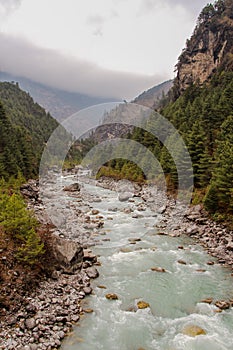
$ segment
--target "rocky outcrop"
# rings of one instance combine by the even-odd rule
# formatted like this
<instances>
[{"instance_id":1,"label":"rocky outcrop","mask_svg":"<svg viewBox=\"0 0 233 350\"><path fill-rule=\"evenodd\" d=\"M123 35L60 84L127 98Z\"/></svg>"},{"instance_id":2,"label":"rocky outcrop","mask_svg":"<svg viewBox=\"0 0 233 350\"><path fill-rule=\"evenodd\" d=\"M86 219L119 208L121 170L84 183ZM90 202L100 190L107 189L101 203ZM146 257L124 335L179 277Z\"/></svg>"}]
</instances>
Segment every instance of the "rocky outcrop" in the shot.
<instances>
[{"instance_id":1,"label":"rocky outcrop","mask_svg":"<svg viewBox=\"0 0 233 350\"><path fill-rule=\"evenodd\" d=\"M233 42L233 20L226 15L216 13L213 17L200 24L197 26L191 39L187 41L187 46L180 56L177 66L177 76L174 82L175 89L178 96L184 92L188 87L195 83L202 84L214 73L219 66L223 64L229 54L232 54Z\"/></svg>"}]
</instances>

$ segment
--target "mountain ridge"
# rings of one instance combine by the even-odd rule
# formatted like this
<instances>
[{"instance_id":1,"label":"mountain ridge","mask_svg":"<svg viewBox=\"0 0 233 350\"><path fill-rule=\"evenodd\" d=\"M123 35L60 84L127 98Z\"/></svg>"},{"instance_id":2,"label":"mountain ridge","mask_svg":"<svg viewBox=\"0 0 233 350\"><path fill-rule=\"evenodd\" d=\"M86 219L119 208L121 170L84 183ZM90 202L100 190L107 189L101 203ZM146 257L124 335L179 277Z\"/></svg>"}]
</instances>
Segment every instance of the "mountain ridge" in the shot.
<instances>
[{"instance_id":1,"label":"mountain ridge","mask_svg":"<svg viewBox=\"0 0 233 350\"><path fill-rule=\"evenodd\" d=\"M30 93L34 100L44 108L48 112L55 118L59 121L63 120L82 109L98 104L119 101L114 98L103 98L91 96L85 94L68 92L55 88L50 87L42 84L23 77L16 76L9 73L4 72L0 72L0 81L18 82L20 87L24 90Z\"/></svg>"}]
</instances>

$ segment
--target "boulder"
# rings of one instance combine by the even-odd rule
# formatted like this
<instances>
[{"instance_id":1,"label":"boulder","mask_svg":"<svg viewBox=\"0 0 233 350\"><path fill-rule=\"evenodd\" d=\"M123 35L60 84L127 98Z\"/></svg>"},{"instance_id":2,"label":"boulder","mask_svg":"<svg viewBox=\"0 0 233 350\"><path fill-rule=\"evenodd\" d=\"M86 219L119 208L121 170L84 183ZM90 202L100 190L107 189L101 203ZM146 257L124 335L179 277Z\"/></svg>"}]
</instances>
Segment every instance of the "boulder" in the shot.
<instances>
[{"instance_id":1,"label":"boulder","mask_svg":"<svg viewBox=\"0 0 233 350\"><path fill-rule=\"evenodd\" d=\"M78 191L79 193L80 189L80 185L78 183L74 183L72 184L67 186L62 189L65 191L72 192L76 192Z\"/></svg>"},{"instance_id":2,"label":"boulder","mask_svg":"<svg viewBox=\"0 0 233 350\"><path fill-rule=\"evenodd\" d=\"M90 267L86 269L86 273L88 277L93 279L98 277L99 275L99 274L98 270L94 267L92 267L94 266Z\"/></svg>"},{"instance_id":3,"label":"boulder","mask_svg":"<svg viewBox=\"0 0 233 350\"><path fill-rule=\"evenodd\" d=\"M74 241L58 237L54 237L53 242L53 249L54 255L60 268L62 268L65 273L73 273L81 269L83 260L84 252L83 254L83 249L79 243Z\"/></svg>"},{"instance_id":4,"label":"boulder","mask_svg":"<svg viewBox=\"0 0 233 350\"><path fill-rule=\"evenodd\" d=\"M34 318L29 318L25 320L25 324L26 328L31 330L32 329L36 327L36 322Z\"/></svg>"},{"instance_id":5,"label":"boulder","mask_svg":"<svg viewBox=\"0 0 233 350\"><path fill-rule=\"evenodd\" d=\"M38 182L35 180L29 180L28 183L24 184L21 185L20 190L22 195L30 200L38 201L39 197L39 191Z\"/></svg>"},{"instance_id":6,"label":"boulder","mask_svg":"<svg viewBox=\"0 0 233 350\"><path fill-rule=\"evenodd\" d=\"M118 199L120 200L118 201L124 202L130 200L128 199L132 197L132 193L128 192L121 192L123 193L119 193Z\"/></svg>"}]
</instances>

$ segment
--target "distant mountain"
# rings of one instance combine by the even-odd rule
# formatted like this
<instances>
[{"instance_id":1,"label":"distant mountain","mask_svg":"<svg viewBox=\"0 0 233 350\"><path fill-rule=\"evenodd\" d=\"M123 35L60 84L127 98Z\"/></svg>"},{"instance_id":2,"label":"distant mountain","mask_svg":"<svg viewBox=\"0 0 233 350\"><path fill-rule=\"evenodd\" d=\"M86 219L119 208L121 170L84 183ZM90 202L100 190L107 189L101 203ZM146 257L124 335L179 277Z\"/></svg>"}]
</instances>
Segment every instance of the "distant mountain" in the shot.
<instances>
[{"instance_id":1,"label":"distant mountain","mask_svg":"<svg viewBox=\"0 0 233 350\"><path fill-rule=\"evenodd\" d=\"M52 132L57 128L58 122L40 106L36 103L33 100L29 94L19 88L19 85L7 82L1 82L0 85L0 178L4 177L7 178L12 175L16 175L20 171L27 178L39 175L38 174L40 160L43 149Z\"/></svg>"},{"instance_id":2,"label":"distant mountain","mask_svg":"<svg viewBox=\"0 0 233 350\"><path fill-rule=\"evenodd\" d=\"M0 81L18 82L21 88L29 93L33 98L39 104L54 117L59 121L63 120L80 110L87 107L97 104L118 101L113 98L103 98L90 96L83 94L64 91L41 84L23 77L14 76L8 73L0 72Z\"/></svg>"},{"instance_id":3,"label":"distant mountain","mask_svg":"<svg viewBox=\"0 0 233 350\"><path fill-rule=\"evenodd\" d=\"M145 91L137 97L135 99L133 102L139 104L140 104L153 109L157 108L160 100L163 96L164 95L166 95L169 90L172 86L173 85L173 81L171 80L169 80L151 88L149 90Z\"/></svg>"}]
</instances>

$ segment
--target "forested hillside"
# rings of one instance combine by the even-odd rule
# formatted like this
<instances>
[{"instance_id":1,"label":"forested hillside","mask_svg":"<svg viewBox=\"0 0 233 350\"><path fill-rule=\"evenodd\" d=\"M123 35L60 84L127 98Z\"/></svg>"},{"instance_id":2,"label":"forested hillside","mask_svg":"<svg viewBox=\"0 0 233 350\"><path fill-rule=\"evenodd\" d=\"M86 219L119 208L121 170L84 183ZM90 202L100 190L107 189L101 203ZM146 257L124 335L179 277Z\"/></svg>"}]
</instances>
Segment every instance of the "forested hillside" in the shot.
<instances>
[{"instance_id":1,"label":"forested hillside","mask_svg":"<svg viewBox=\"0 0 233 350\"><path fill-rule=\"evenodd\" d=\"M193 165L195 192L193 198L193 202L203 202L207 210L212 213L219 219L229 219L233 213L233 44L232 40L233 28L233 2L228 0L218 0L214 5L208 4L200 14L197 25L190 40L187 40L187 46L179 58L177 66L177 77L167 97L161 103L159 112L171 122L182 136L189 150ZM166 148L150 134L140 129L135 129L129 137L139 142L151 150L160 162L166 176L169 187L175 189L177 185L177 174L174 170L174 163ZM100 175L110 175L118 177L124 176L141 181L143 176L142 172L132 163L119 159L110 162L100 171ZM172 144L172 148L177 148L176 144ZM173 140L166 140L167 143Z\"/></svg>"},{"instance_id":2,"label":"forested hillside","mask_svg":"<svg viewBox=\"0 0 233 350\"><path fill-rule=\"evenodd\" d=\"M30 95L20 89L18 84L3 82L5 83L0 83L0 177L8 178L12 175L16 175L19 171L27 178L33 177L38 175L38 171L40 159L43 149L50 135L58 125L58 124L44 109L34 102Z\"/></svg>"}]
</instances>

